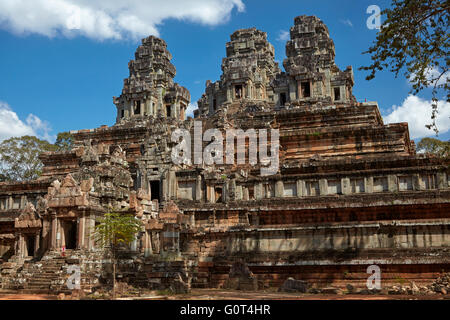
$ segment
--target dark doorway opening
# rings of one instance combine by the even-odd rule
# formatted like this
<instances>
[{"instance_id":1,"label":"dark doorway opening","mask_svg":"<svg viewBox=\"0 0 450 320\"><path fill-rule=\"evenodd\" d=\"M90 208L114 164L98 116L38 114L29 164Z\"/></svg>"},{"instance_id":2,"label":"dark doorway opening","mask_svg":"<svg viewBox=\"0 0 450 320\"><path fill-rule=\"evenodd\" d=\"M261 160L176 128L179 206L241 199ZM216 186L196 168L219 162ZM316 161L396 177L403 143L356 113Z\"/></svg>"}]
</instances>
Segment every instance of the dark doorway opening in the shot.
<instances>
[{"instance_id":1,"label":"dark doorway opening","mask_svg":"<svg viewBox=\"0 0 450 320\"><path fill-rule=\"evenodd\" d=\"M334 90L334 97L335 99L333 100L338 100L342 99L340 97L340 89L339 87L335 87Z\"/></svg>"},{"instance_id":2,"label":"dark doorway opening","mask_svg":"<svg viewBox=\"0 0 450 320\"><path fill-rule=\"evenodd\" d=\"M27 256L34 256L35 252L35 235L30 235L26 237L27 252Z\"/></svg>"},{"instance_id":3,"label":"dark doorway opening","mask_svg":"<svg viewBox=\"0 0 450 320\"><path fill-rule=\"evenodd\" d=\"M280 106L284 106L286 102L286 93L282 92L284 93L280 93Z\"/></svg>"},{"instance_id":4,"label":"dark doorway opening","mask_svg":"<svg viewBox=\"0 0 450 320\"><path fill-rule=\"evenodd\" d=\"M172 116L171 111L171 107L170 105L166 105L166 115L167 117L171 117Z\"/></svg>"},{"instance_id":5,"label":"dark doorway opening","mask_svg":"<svg viewBox=\"0 0 450 320\"><path fill-rule=\"evenodd\" d=\"M301 84L302 98L305 98L310 97L311 93L310 90L310 83L308 82L302 82Z\"/></svg>"},{"instance_id":6,"label":"dark doorway opening","mask_svg":"<svg viewBox=\"0 0 450 320\"><path fill-rule=\"evenodd\" d=\"M217 203L222 202L222 196L223 192L222 187L215 187L215 202Z\"/></svg>"},{"instance_id":7,"label":"dark doorway opening","mask_svg":"<svg viewBox=\"0 0 450 320\"><path fill-rule=\"evenodd\" d=\"M241 99L243 95L243 89L242 85L236 85L235 88L235 96L237 99Z\"/></svg>"},{"instance_id":8,"label":"dark doorway opening","mask_svg":"<svg viewBox=\"0 0 450 320\"><path fill-rule=\"evenodd\" d=\"M151 195L151 200L158 200L159 203L160 201L160 181L150 181Z\"/></svg>"},{"instance_id":9,"label":"dark doorway opening","mask_svg":"<svg viewBox=\"0 0 450 320\"><path fill-rule=\"evenodd\" d=\"M141 111L141 101L135 101L134 112L135 115L140 115Z\"/></svg>"},{"instance_id":10,"label":"dark doorway opening","mask_svg":"<svg viewBox=\"0 0 450 320\"><path fill-rule=\"evenodd\" d=\"M76 249L77 241L77 222L75 221L66 221L65 224L65 243L66 249Z\"/></svg>"}]
</instances>

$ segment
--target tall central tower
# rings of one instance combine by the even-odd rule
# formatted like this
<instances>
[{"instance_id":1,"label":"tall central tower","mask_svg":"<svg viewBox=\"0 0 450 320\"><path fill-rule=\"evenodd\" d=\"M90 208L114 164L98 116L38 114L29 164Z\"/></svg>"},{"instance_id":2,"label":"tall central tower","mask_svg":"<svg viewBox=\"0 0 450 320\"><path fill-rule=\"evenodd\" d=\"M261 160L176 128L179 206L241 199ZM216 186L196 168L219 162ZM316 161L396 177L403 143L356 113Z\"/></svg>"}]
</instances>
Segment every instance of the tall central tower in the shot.
<instances>
[{"instance_id":1,"label":"tall central tower","mask_svg":"<svg viewBox=\"0 0 450 320\"><path fill-rule=\"evenodd\" d=\"M142 39L142 44L138 47L135 53L135 60L129 61L129 77L125 79L122 94L118 97L113 97L113 101L117 108L117 124L130 120L140 120L150 117L160 117L175 118L184 121L186 109L190 101L190 94L188 90L173 81L176 71L175 66L169 61L173 58L168 50L165 41L153 36Z\"/></svg>"}]
</instances>

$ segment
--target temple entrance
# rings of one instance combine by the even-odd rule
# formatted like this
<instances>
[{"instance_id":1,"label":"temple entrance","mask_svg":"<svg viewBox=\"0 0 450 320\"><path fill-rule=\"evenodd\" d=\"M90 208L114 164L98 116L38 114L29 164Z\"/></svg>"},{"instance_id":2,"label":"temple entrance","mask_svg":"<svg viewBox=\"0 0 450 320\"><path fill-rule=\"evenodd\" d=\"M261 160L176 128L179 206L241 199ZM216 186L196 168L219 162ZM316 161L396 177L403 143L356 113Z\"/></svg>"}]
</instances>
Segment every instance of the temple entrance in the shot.
<instances>
[{"instance_id":1,"label":"temple entrance","mask_svg":"<svg viewBox=\"0 0 450 320\"><path fill-rule=\"evenodd\" d=\"M162 202L160 200L160 181L156 180L157 181L150 181L151 195L151 200L158 200L158 202Z\"/></svg>"},{"instance_id":2,"label":"temple entrance","mask_svg":"<svg viewBox=\"0 0 450 320\"><path fill-rule=\"evenodd\" d=\"M306 98L311 96L311 92L310 83L308 82L301 82L301 90L302 98Z\"/></svg>"},{"instance_id":3,"label":"temple entrance","mask_svg":"<svg viewBox=\"0 0 450 320\"><path fill-rule=\"evenodd\" d=\"M28 235L25 240L26 242L26 247L27 253L26 251L26 256L31 256L31 257L35 255L35 240L36 236L34 235Z\"/></svg>"},{"instance_id":4,"label":"temple entrance","mask_svg":"<svg viewBox=\"0 0 450 320\"><path fill-rule=\"evenodd\" d=\"M75 221L65 221L64 224L64 235L65 245L66 249L76 249L77 243L77 222Z\"/></svg>"}]
</instances>

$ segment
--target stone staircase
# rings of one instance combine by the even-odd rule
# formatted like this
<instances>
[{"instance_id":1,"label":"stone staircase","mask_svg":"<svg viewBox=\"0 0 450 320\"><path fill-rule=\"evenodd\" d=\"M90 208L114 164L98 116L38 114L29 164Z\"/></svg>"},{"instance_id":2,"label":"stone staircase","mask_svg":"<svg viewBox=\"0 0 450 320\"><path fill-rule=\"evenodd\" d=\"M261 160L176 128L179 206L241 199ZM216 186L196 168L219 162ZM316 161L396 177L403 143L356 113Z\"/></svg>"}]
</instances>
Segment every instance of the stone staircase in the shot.
<instances>
[{"instance_id":1,"label":"stone staircase","mask_svg":"<svg viewBox=\"0 0 450 320\"><path fill-rule=\"evenodd\" d=\"M2 264L0 273L2 278L1 288L4 290L17 290L23 293L32 293L51 294L64 293L69 294L73 291L67 287L66 282L70 274L67 273L68 261L72 253L68 250L64 257L57 253L47 253L40 261L26 260L21 263L12 259L7 263Z\"/></svg>"}]
</instances>

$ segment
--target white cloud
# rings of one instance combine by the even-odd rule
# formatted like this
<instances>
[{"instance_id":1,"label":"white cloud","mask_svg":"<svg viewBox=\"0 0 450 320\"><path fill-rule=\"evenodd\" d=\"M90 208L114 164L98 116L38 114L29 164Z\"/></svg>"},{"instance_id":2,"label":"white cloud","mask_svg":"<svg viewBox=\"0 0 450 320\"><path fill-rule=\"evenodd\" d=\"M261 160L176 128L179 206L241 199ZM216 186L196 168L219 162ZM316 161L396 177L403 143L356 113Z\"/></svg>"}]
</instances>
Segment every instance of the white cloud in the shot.
<instances>
[{"instance_id":1,"label":"white cloud","mask_svg":"<svg viewBox=\"0 0 450 320\"><path fill-rule=\"evenodd\" d=\"M348 27L353 27L353 23L348 19L342 19L339 21L345 25L350 26Z\"/></svg>"},{"instance_id":2,"label":"white cloud","mask_svg":"<svg viewBox=\"0 0 450 320\"><path fill-rule=\"evenodd\" d=\"M411 140L413 139L435 135L435 132L426 128L425 125L430 124L431 123L432 101L425 100L413 95L409 95L403 102L402 105L398 106L394 105L391 113L383 117L385 123L389 123L408 122L409 126ZM438 112L436 120L436 124L441 134L443 134L450 130L450 103L445 101L438 101Z\"/></svg>"},{"instance_id":3,"label":"white cloud","mask_svg":"<svg viewBox=\"0 0 450 320\"><path fill-rule=\"evenodd\" d=\"M279 34L276 40L281 41L288 41L290 39L290 35L289 31L284 30L280 30L279 33Z\"/></svg>"},{"instance_id":4,"label":"white cloud","mask_svg":"<svg viewBox=\"0 0 450 320\"><path fill-rule=\"evenodd\" d=\"M193 112L195 110L198 108L197 102L193 103L189 103L189 104L186 110L186 116L189 116L194 117Z\"/></svg>"},{"instance_id":5,"label":"white cloud","mask_svg":"<svg viewBox=\"0 0 450 320\"><path fill-rule=\"evenodd\" d=\"M0 142L11 137L18 137L28 135L36 136L42 139L48 140L49 142L53 142L55 140L55 136L50 135L51 128L47 122L42 120L33 114L29 114L24 123L18 116L7 103L0 101Z\"/></svg>"},{"instance_id":6,"label":"white cloud","mask_svg":"<svg viewBox=\"0 0 450 320\"><path fill-rule=\"evenodd\" d=\"M208 25L215 25L223 23L229 20L232 11L235 7L239 12L243 12L245 8L242 0L148 0L144 1L132 0L7 0L0 2L0 28L6 29L18 34L34 33L50 37L59 35L70 37L81 35L96 39L114 39L139 38L151 35L159 35L157 26L167 19L183 20Z\"/></svg>"}]
</instances>

